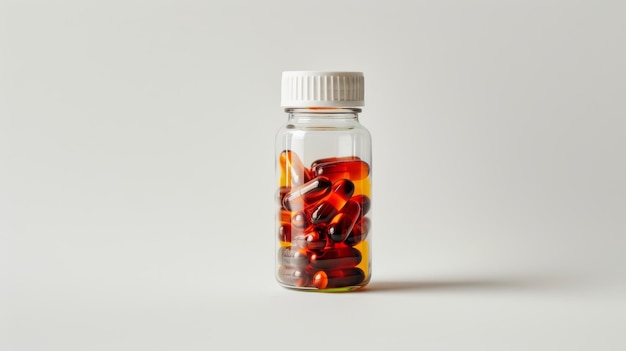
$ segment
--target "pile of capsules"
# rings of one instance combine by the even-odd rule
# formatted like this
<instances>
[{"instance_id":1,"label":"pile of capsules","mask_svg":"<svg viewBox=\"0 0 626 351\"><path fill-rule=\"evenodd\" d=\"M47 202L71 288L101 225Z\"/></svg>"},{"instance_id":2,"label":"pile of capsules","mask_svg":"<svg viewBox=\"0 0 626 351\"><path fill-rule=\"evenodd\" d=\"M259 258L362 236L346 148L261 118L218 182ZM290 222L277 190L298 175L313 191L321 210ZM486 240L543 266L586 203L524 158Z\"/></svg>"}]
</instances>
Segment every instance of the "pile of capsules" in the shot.
<instances>
[{"instance_id":1,"label":"pile of capsules","mask_svg":"<svg viewBox=\"0 0 626 351\"><path fill-rule=\"evenodd\" d=\"M366 280L366 272L357 266L368 259L367 254L366 238L370 227L370 220L366 215L371 207L369 177L370 165L356 156L336 157L320 159L312 163L310 168L306 168L296 153L290 150L285 150L279 156L281 171L280 187L277 193L277 199L279 203L278 224L278 233L280 244L278 255L278 280L286 286L323 289L356 286Z\"/></svg>"}]
</instances>

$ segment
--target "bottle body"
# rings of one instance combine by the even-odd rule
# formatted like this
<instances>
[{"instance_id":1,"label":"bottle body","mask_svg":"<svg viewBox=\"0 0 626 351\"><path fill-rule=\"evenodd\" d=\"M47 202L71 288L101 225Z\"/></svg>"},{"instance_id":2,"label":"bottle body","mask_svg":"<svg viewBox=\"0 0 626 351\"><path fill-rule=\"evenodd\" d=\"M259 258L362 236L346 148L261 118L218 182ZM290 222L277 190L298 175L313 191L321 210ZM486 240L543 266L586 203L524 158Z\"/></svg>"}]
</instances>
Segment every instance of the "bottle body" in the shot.
<instances>
[{"instance_id":1,"label":"bottle body","mask_svg":"<svg viewBox=\"0 0 626 351\"><path fill-rule=\"evenodd\" d=\"M369 282L371 275L371 214L372 154L370 133L358 120L359 108L291 108L286 110L289 119L276 134L275 158L276 162L276 280L285 288L328 291L349 291L363 287Z\"/></svg>"}]
</instances>

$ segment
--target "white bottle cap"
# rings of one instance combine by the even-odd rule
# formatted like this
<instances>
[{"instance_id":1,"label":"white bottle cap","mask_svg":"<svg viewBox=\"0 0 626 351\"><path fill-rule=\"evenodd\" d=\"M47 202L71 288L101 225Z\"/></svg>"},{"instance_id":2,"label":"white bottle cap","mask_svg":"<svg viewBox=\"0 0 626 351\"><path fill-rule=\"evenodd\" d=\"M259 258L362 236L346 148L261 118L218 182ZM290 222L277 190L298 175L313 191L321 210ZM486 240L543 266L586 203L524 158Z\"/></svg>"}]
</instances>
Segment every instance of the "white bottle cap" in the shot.
<instances>
[{"instance_id":1,"label":"white bottle cap","mask_svg":"<svg viewBox=\"0 0 626 351\"><path fill-rule=\"evenodd\" d=\"M281 106L285 108L320 107L358 107L364 105L364 77L362 72L339 72L317 71L287 71L282 73L282 81Z\"/></svg>"}]
</instances>

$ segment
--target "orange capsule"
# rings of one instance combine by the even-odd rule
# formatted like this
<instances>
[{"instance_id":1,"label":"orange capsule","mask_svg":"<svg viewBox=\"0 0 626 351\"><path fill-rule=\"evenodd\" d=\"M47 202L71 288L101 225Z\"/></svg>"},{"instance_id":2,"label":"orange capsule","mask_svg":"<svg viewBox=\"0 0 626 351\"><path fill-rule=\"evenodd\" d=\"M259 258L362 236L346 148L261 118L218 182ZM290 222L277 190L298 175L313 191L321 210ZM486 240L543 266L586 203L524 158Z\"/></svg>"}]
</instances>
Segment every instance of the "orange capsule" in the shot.
<instances>
[{"instance_id":1,"label":"orange capsule","mask_svg":"<svg viewBox=\"0 0 626 351\"><path fill-rule=\"evenodd\" d=\"M323 250L320 252L312 252L309 259L312 268L319 269L334 269L355 267L361 262L362 256L359 250L357 250L351 247L342 247L338 248L332 248Z\"/></svg>"},{"instance_id":2,"label":"orange capsule","mask_svg":"<svg viewBox=\"0 0 626 351\"><path fill-rule=\"evenodd\" d=\"M319 271L315 273L313 277L312 282L313 287L315 287L319 289L325 289L328 285L328 278L327 274L323 271Z\"/></svg>"},{"instance_id":3,"label":"orange capsule","mask_svg":"<svg viewBox=\"0 0 626 351\"><path fill-rule=\"evenodd\" d=\"M311 179L311 174L310 170L306 168L296 153L290 150L284 150L279 157L279 161L281 169L281 186L297 186L305 183Z\"/></svg>"},{"instance_id":4,"label":"orange capsule","mask_svg":"<svg viewBox=\"0 0 626 351\"><path fill-rule=\"evenodd\" d=\"M312 204L329 194L332 183L327 177L316 177L306 183L294 188L288 193L287 193L283 199L283 207L288 210L295 211L302 208L306 205Z\"/></svg>"},{"instance_id":5,"label":"orange capsule","mask_svg":"<svg viewBox=\"0 0 626 351\"><path fill-rule=\"evenodd\" d=\"M360 205L356 202L352 200L349 200L344 207L331 221L326 229L326 232L331 240L335 242L340 242L344 241L354 226L361 213Z\"/></svg>"},{"instance_id":6,"label":"orange capsule","mask_svg":"<svg viewBox=\"0 0 626 351\"><path fill-rule=\"evenodd\" d=\"M347 178L353 180L360 180L368 177L370 169L368 164L361 160L356 160L352 161L336 161L316 164L311 170L315 176L325 176L334 181L335 180L343 178Z\"/></svg>"},{"instance_id":7,"label":"orange capsule","mask_svg":"<svg viewBox=\"0 0 626 351\"><path fill-rule=\"evenodd\" d=\"M327 244L327 237L326 233L323 228L313 228L312 230L302 233L298 233L293 235L293 243L300 247L311 250L316 250L323 249Z\"/></svg>"}]
</instances>

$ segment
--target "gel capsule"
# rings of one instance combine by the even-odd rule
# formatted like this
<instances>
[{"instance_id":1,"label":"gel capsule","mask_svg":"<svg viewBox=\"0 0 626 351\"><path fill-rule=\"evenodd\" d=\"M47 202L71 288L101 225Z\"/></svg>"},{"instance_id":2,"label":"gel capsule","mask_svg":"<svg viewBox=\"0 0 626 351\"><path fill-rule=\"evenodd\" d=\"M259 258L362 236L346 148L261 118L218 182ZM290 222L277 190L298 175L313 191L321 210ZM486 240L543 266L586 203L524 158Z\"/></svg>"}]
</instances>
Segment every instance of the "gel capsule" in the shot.
<instances>
[{"instance_id":1,"label":"gel capsule","mask_svg":"<svg viewBox=\"0 0 626 351\"><path fill-rule=\"evenodd\" d=\"M332 186L332 190L326 198L316 206L311 215L311 221L313 224L330 221L352 196L354 192L354 183L347 179L341 179L334 182Z\"/></svg>"},{"instance_id":2,"label":"gel capsule","mask_svg":"<svg viewBox=\"0 0 626 351\"><path fill-rule=\"evenodd\" d=\"M303 268L309 263L309 259L306 250L302 249L297 249L286 247L281 247L279 251L278 257L281 264L288 267Z\"/></svg>"},{"instance_id":3,"label":"gel capsule","mask_svg":"<svg viewBox=\"0 0 626 351\"><path fill-rule=\"evenodd\" d=\"M319 269L330 269L349 268L357 266L361 262L362 256L359 250L349 247L341 247L343 248L326 249L319 252L315 252L311 254L309 259L312 268Z\"/></svg>"},{"instance_id":4,"label":"gel capsule","mask_svg":"<svg viewBox=\"0 0 626 351\"><path fill-rule=\"evenodd\" d=\"M332 180L347 178L353 180L359 180L365 178L369 175L369 165L363 161L360 160L356 161L337 161L317 164L311 170L315 176L325 176Z\"/></svg>"},{"instance_id":5,"label":"gel capsule","mask_svg":"<svg viewBox=\"0 0 626 351\"><path fill-rule=\"evenodd\" d=\"M371 201L369 197L365 195L357 195L352 198L352 200L358 203L361 207L361 216L365 216L369 211L371 207Z\"/></svg>"},{"instance_id":6,"label":"gel capsule","mask_svg":"<svg viewBox=\"0 0 626 351\"><path fill-rule=\"evenodd\" d=\"M308 273L303 269L281 266L278 271L278 280L288 285L293 286L302 287L311 285L312 281L312 275Z\"/></svg>"},{"instance_id":7,"label":"gel capsule","mask_svg":"<svg viewBox=\"0 0 626 351\"><path fill-rule=\"evenodd\" d=\"M360 205L353 200L349 200L344 207L332 220L327 227L326 231L330 239L335 242L340 242L344 241L354 226L361 213Z\"/></svg>"},{"instance_id":8,"label":"gel capsule","mask_svg":"<svg viewBox=\"0 0 626 351\"><path fill-rule=\"evenodd\" d=\"M344 243L350 246L354 246L366 238L368 234L371 223L369 217L361 217L355 224L352 230L344 241Z\"/></svg>"},{"instance_id":9,"label":"gel capsule","mask_svg":"<svg viewBox=\"0 0 626 351\"><path fill-rule=\"evenodd\" d=\"M356 285L362 282L365 278L364 272L359 268L348 268L344 269L336 269L319 271L313 274L312 281L313 285L321 289L330 288L335 288Z\"/></svg>"},{"instance_id":10,"label":"gel capsule","mask_svg":"<svg viewBox=\"0 0 626 351\"><path fill-rule=\"evenodd\" d=\"M293 236L294 243L300 247L311 250L319 250L324 248L327 244L327 234L323 228L314 228L313 230L303 233L299 233Z\"/></svg>"},{"instance_id":11,"label":"gel capsule","mask_svg":"<svg viewBox=\"0 0 626 351\"><path fill-rule=\"evenodd\" d=\"M281 186L297 186L303 184L311 179L311 172L304 165L296 153L290 150L286 150L280 153L279 161L281 169L281 180L280 182Z\"/></svg>"},{"instance_id":12,"label":"gel capsule","mask_svg":"<svg viewBox=\"0 0 626 351\"><path fill-rule=\"evenodd\" d=\"M324 163L343 161L360 161L361 159L360 157L356 156L343 156L341 157L331 157L319 159L315 161L311 164L311 170L319 164Z\"/></svg>"},{"instance_id":13,"label":"gel capsule","mask_svg":"<svg viewBox=\"0 0 626 351\"><path fill-rule=\"evenodd\" d=\"M332 183L327 177L320 176L313 179L304 184L292 189L288 194L286 194L283 200L283 207L289 210L294 211L313 203L325 197L329 193Z\"/></svg>"}]
</instances>

